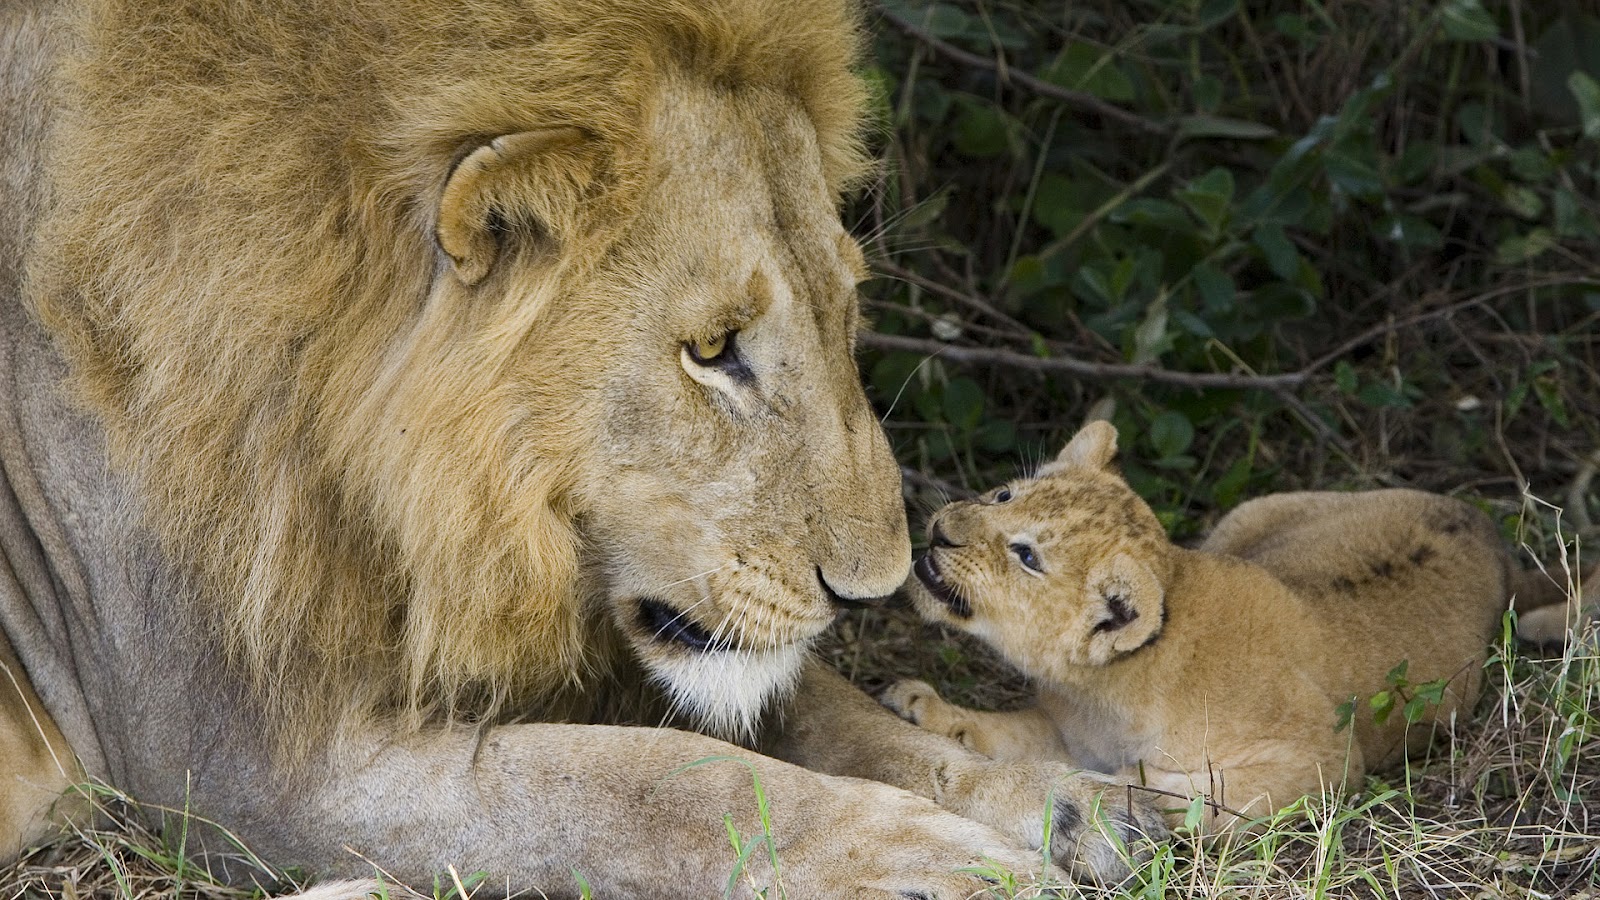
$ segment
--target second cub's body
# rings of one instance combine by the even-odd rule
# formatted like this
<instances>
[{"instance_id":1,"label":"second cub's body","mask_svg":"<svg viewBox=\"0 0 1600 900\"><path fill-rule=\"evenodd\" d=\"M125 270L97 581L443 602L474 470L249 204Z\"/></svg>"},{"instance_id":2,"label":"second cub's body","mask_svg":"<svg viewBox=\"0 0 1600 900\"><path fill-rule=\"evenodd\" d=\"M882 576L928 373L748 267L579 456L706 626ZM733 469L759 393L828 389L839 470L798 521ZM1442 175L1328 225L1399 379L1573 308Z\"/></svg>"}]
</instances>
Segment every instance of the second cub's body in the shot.
<instances>
[{"instance_id":1,"label":"second cub's body","mask_svg":"<svg viewBox=\"0 0 1600 900\"><path fill-rule=\"evenodd\" d=\"M941 510L929 525L930 551L916 566L915 601L923 616L967 630L992 644L1039 686L1037 706L1016 713L985 713L950 705L922 682L901 682L884 699L908 718L996 758L1058 758L1175 794L1210 798L1207 828L1234 826L1234 811L1250 819L1394 761L1469 709L1480 692L1484 659L1517 573L1486 516L1457 500L1412 490L1279 494L1246 503L1226 517L1197 550L1173 545L1149 508L1110 467L1116 432L1102 422L1086 427L1041 474ZM1405 661L1404 695L1382 725L1366 700L1389 686L1388 674ZM1437 702L1423 702L1410 724L1400 708L1425 683L1444 680ZM1350 728L1338 729L1337 706L1357 697Z\"/></svg>"}]
</instances>

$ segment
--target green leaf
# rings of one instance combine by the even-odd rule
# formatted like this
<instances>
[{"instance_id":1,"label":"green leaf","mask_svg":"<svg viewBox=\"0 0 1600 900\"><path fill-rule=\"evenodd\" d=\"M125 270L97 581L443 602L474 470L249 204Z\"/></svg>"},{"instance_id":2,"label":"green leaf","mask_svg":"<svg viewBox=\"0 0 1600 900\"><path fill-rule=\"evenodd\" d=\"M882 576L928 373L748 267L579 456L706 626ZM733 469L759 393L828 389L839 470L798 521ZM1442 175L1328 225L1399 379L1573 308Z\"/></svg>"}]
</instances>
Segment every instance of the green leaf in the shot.
<instances>
[{"instance_id":1,"label":"green leaf","mask_svg":"<svg viewBox=\"0 0 1600 900\"><path fill-rule=\"evenodd\" d=\"M1288 281L1294 280L1300 270L1300 254L1288 237L1283 227L1275 224L1267 224L1256 228L1252 236L1253 243L1259 248L1272 271L1281 279Z\"/></svg>"},{"instance_id":2,"label":"green leaf","mask_svg":"<svg viewBox=\"0 0 1600 900\"><path fill-rule=\"evenodd\" d=\"M1240 457L1212 485L1212 498L1217 505L1224 508L1231 507L1238 502L1246 487L1252 470L1250 459L1246 457Z\"/></svg>"},{"instance_id":3,"label":"green leaf","mask_svg":"<svg viewBox=\"0 0 1600 900\"><path fill-rule=\"evenodd\" d=\"M1296 285L1283 282L1274 282L1250 292L1248 303L1242 305L1259 324L1268 324L1283 320L1302 318L1315 311L1316 299L1310 292Z\"/></svg>"},{"instance_id":4,"label":"green leaf","mask_svg":"<svg viewBox=\"0 0 1600 900\"><path fill-rule=\"evenodd\" d=\"M1228 216L1235 186L1233 174L1228 168L1218 167L1212 169L1177 192L1177 197L1213 234L1217 233Z\"/></svg>"},{"instance_id":5,"label":"green leaf","mask_svg":"<svg viewBox=\"0 0 1600 900\"><path fill-rule=\"evenodd\" d=\"M1353 721L1356 704L1356 698L1352 697L1335 708L1336 718L1335 732L1341 732L1348 728Z\"/></svg>"},{"instance_id":6,"label":"green leaf","mask_svg":"<svg viewBox=\"0 0 1600 900\"><path fill-rule=\"evenodd\" d=\"M1162 354L1171 348L1172 341L1167 329L1168 319L1166 296L1162 294L1148 306L1144 319L1134 332L1134 351L1130 361L1136 365L1145 365L1155 363Z\"/></svg>"},{"instance_id":7,"label":"green leaf","mask_svg":"<svg viewBox=\"0 0 1600 900\"><path fill-rule=\"evenodd\" d=\"M962 37L970 33L975 26L972 17L956 6L944 3L935 3L919 10L906 10L901 14L935 36L946 39Z\"/></svg>"},{"instance_id":8,"label":"green leaf","mask_svg":"<svg viewBox=\"0 0 1600 900\"><path fill-rule=\"evenodd\" d=\"M1195 24L1198 29L1210 29L1216 27L1235 15L1239 5L1239 0L1204 0L1199 9Z\"/></svg>"},{"instance_id":9,"label":"green leaf","mask_svg":"<svg viewBox=\"0 0 1600 900\"><path fill-rule=\"evenodd\" d=\"M1191 833L1196 832L1203 820L1206 797L1202 794L1192 798L1185 812L1183 828Z\"/></svg>"},{"instance_id":10,"label":"green leaf","mask_svg":"<svg viewBox=\"0 0 1600 900\"><path fill-rule=\"evenodd\" d=\"M1415 696L1406 702L1403 708L1403 714L1405 721L1409 724L1414 724L1420 721L1425 714L1428 706L1427 701L1420 696Z\"/></svg>"},{"instance_id":11,"label":"green leaf","mask_svg":"<svg viewBox=\"0 0 1600 900\"><path fill-rule=\"evenodd\" d=\"M920 391L921 386L914 377L925 359L919 354L897 351L885 354L871 369L870 380L874 394L885 404L892 404L901 399L906 392Z\"/></svg>"},{"instance_id":12,"label":"green leaf","mask_svg":"<svg viewBox=\"0 0 1600 900\"><path fill-rule=\"evenodd\" d=\"M1196 79L1191 88L1191 93L1195 101L1195 105L1203 112L1208 113L1214 112L1221 102L1223 90L1222 82L1213 75L1203 75ZM1181 122L1179 132L1184 131Z\"/></svg>"},{"instance_id":13,"label":"green leaf","mask_svg":"<svg viewBox=\"0 0 1600 900\"><path fill-rule=\"evenodd\" d=\"M1168 410L1158 415L1150 422L1148 437L1159 458L1165 459L1177 457L1189 448L1193 441L1195 434L1194 426L1187 417L1177 412Z\"/></svg>"},{"instance_id":14,"label":"green leaf","mask_svg":"<svg viewBox=\"0 0 1600 900\"><path fill-rule=\"evenodd\" d=\"M1133 101L1136 96L1133 83L1118 65L1109 52L1087 43L1070 42L1042 75L1043 79L1069 89L1083 91L1106 100L1117 102Z\"/></svg>"},{"instance_id":15,"label":"green leaf","mask_svg":"<svg viewBox=\"0 0 1600 900\"><path fill-rule=\"evenodd\" d=\"M1447 38L1454 41L1477 42L1491 40L1499 35L1499 29L1493 17L1483 6L1480 0L1452 0L1441 7L1442 29Z\"/></svg>"},{"instance_id":16,"label":"green leaf","mask_svg":"<svg viewBox=\"0 0 1600 900\"><path fill-rule=\"evenodd\" d=\"M1273 19L1273 28L1281 34L1294 40L1303 48L1310 48L1318 42L1319 36L1313 29L1307 17L1288 13L1277 14Z\"/></svg>"},{"instance_id":17,"label":"green leaf","mask_svg":"<svg viewBox=\"0 0 1600 900\"><path fill-rule=\"evenodd\" d=\"M910 231L919 230L939 220L943 215L952 195L952 190L944 189L924 199L905 215L901 223L901 228Z\"/></svg>"},{"instance_id":18,"label":"green leaf","mask_svg":"<svg viewBox=\"0 0 1600 900\"><path fill-rule=\"evenodd\" d=\"M1586 210L1573 192L1564 187L1558 187L1554 193L1553 206L1557 234L1563 238L1581 238L1592 239L1600 236L1600 223Z\"/></svg>"},{"instance_id":19,"label":"green leaf","mask_svg":"<svg viewBox=\"0 0 1600 900\"><path fill-rule=\"evenodd\" d=\"M1440 247L1443 243L1442 235L1436 227L1426 220L1418 216L1401 214L1380 219L1374 230L1376 234L1405 247L1427 249Z\"/></svg>"},{"instance_id":20,"label":"green leaf","mask_svg":"<svg viewBox=\"0 0 1600 900\"><path fill-rule=\"evenodd\" d=\"M1335 365L1333 374L1336 385L1343 394L1350 395L1356 392L1358 385L1358 377L1353 367L1346 360L1340 360Z\"/></svg>"},{"instance_id":21,"label":"green leaf","mask_svg":"<svg viewBox=\"0 0 1600 900\"><path fill-rule=\"evenodd\" d=\"M1007 126L1004 114L991 104L968 99L961 103L962 111L955 122L952 141L957 150L968 156L982 158L995 156L1006 151L1010 145Z\"/></svg>"},{"instance_id":22,"label":"green leaf","mask_svg":"<svg viewBox=\"0 0 1600 900\"><path fill-rule=\"evenodd\" d=\"M1374 713L1374 720L1379 726L1386 723L1396 704L1396 698L1392 692L1385 690L1375 694L1370 698L1369 703Z\"/></svg>"},{"instance_id":23,"label":"green leaf","mask_svg":"<svg viewBox=\"0 0 1600 900\"><path fill-rule=\"evenodd\" d=\"M1015 450L1017 437L1015 425L1011 420L993 419L982 423L973 434L974 443L984 451L994 454L1009 454Z\"/></svg>"},{"instance_id":24,"label":"green leaf","mask_svg":"<svg viewBox=\"0 0 1600 900\"><path fill-rule=\"evenodd\" d=\"M1521 185L1507 184L1501 194L1501 199L1511 211L1522 218L1531 220L1538 219L1544 211L1544 203L1542 199L1536 192L1529 188Z\"/></svg>"},{"instance_id":25,"label":"green leaf","mask_svg":"<svg viewBox=\"0 0 1600 900\"><path fill-rule=\"evenodd\" d=\"M1386 683L1392 686L1399 686L1405 682L1410 660L1406 659L1401 661L1391 668L1387 674L1385 679Z\"/></svg>"},{"instance_id":26,"label":"green leaf","mask_svg":"<svg viewBox=\"0 0 1600 900\"><path fill-rule=\"evenodd\" d=\"M1420 140L1409 143L1394 165L1394 177L1403 184L1414 184L1432 173L1438 159L1438 145L1431 141Z\"/></svg>"},{"instance_id":27,"label":"green leaf","mask_svg":"<svg viewBox=\"0 0 1600 900\"><path fill-rule=\"evenodd\" d=\"M1231 276L1209 261L1205 261L1196 266L1191 272L1192 279L1208 314L1217 315L1225 314L1232 311L1237 292L1236 286Z\"/></svg>"},{"instance_id":28,"label":"green leaf","mask_svg":"<svg viewBox=\"0 0 1600 900\"><path fill-rule=\"evenodd\" d=\"M1408 408L1413 405L1411 400L1393 386L1383 381L1372 381L1362 386L1357 392L1357 399L1365 405L1372 408Z\"/></svg>"},{"instance_id":29,"label":"green leaf","mask_svg":"<svg viewBox=\"0 0 1600 900\"><path fill-rule=\"evenodd\" d=\"M1583 134L1588 139L1600 138L1600 84L1586 72L1574 70L1567 80L1568 89L1577 101Z\"/></svg>"},{"instance_id":30,"label":"green leaf","mask_svg":"<svg viewBox=\"0 0 1600 900\"><path fill-rule=\"evenodd\" d=\"M1343 192L1353 197L1364 199L1376 199L1384 193L1385 185L1381 175L1371 158L1370 148L1355 146L1331 148L1323 157L1324 171L1330 182Z\"/></svg>"},{"instance_id":31,"label":"green leaf","mask_svg":"<svg viewBox=\"0 0 1600 900\"><path fill-rule=\"evenodd\" d=\"M1556 239L1548 228L1537 228L1524 235L1515 235L1500 242L1495 251L1494 261L1501 265L1518 265L1526 263L1541 255L1555 245Z\"/></svg>"},{"instance_id":32,"label":"green leaf","mask_svg":"<svg viewBox=\"0 0 1600 900\"><path fill-rule=\"evenodd\" d=\"M1268 125L1247 120L1203 114L1187 115L1179 119L1177 133L1180 138L1219 138L1243 140L1259 140L1275 137L1279 133L1276 129Z\"/></svg>"},{"instance_id":33,"label":"green leaf","mask_svg":"<svg viewBox=\"0 0 1600 900\"><path fill-rule=\"evenodd\" d=\"M1183 211L1182 207L1169 201L1156 198L1134 198L1116 208L1109 217L1110 221L1120 224L1150 226L1169 231L1188 232L1194 229L1193 221Z\"/></svg>"},{"instance_id":34,"label":"green leaf","mask_svg":"<svg viewBox=\"0 0 1600 900\"><path fill-rule=\"evenodd\" d=\"M1533 390L1541 405L1557 424L1563 428L1570 427L1570 421L1560 388L1559 371L1539 375L1533 379Z\"/></svg>"},{"instance_id":35,"label":"green leaf","mask_svg":"<svg viewBox=\"0 0 1600 900\"><path fill-rule=\"evenodd\" d=\"M982 388L970 378L959 377L949 381L944 387L943 396L943 410L945 420L965 433L971 433L982 419L985 400Z\"/></svg>"}]
</instances>

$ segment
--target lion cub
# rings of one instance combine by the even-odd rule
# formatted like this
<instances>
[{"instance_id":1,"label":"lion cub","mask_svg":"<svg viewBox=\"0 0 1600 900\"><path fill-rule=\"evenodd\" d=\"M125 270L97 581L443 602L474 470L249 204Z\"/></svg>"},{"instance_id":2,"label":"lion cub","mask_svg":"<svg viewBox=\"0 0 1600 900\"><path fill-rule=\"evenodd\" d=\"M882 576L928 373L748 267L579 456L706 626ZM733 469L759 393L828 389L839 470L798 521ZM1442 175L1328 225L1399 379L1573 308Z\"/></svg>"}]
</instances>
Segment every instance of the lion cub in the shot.
<instances>
[{"instance_id":1,"label":"lion cub","mask_svg":"<svg viewBox=\"0 0 1600 900\"><path fill-rule=\"evenodd\" d=\"M1460 501L1416 491L1286 493L1249 501L1224 518L1197 551L1173 545L1152 511L1110 466L1117 447L1114 427L1099 421L1086 426L1040 474L941 509L928 524L930 549L915 565L911 591L920 614L979 636L1037 683L1037 706L1015 713L980 712L951 705L924 682L900 681L883 700L904 717L994 758L1057 758L1183 797L1206 796L1204 830L1228 829L1328 787L1358 785L1365 770L1392 763L1470 710L1480 691L1482 667L1516 571L1486 516ZM1380 726L1366 701L1389 686L1387 675L1402 661L1409 686L1444 678L1446 685L1410 730L1398 705ZM1352 729L1337 730L1337 706L1357 697Z\"/></svg>"}]
</instances>

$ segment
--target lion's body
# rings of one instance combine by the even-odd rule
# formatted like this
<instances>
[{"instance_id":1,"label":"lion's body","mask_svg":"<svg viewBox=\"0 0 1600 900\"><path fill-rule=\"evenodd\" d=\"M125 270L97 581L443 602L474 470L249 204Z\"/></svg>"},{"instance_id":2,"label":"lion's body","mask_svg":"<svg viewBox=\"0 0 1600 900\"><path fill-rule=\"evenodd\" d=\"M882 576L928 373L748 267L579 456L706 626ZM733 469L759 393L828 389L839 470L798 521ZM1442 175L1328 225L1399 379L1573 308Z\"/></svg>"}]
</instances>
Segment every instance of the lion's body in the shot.
<instances>
[{"instance_id":1,"label":"lion's body","mask_svg":"<svg viewBox=\"0 0 1600 900\"><path fill-rule=\"evenodd\" d=\"M1006 858L1038 835L1050 790L1086 804L1103 785L1056 766L998 766L897 721L805 655L841 601L881 598L903 580L910 558L896 468L851 359L863 260L837 218L840 191L864 169L857 141L865 91L850 69L860 39L851 4L579 0L370 3L353 0L163 4L109 0L25 0L0 6L0 464L0 624L26 677L0 706L0 738L27 749L28 778L57 727L83 770L152 804L192 810L232 830L269 859L326 871L426 879L449 864L556 897L574 893L573 867L606 896L711 895L727 878L725 814L755 828L747 767L679 768L706 757L736 756L760 773L781 826L800 844L783 862L790 892L817 897L967 892L977 882L953 871L983 851ZM1121 870L1108 843L1088 836L1079 856L1092 871ZM44 800L0 812L0 836L37 822ZM882 848L855 870L831 862L860 843ZM1079 852L1080 827L1057 844L1063 863Z\"/></svg>"},{"instance_id":2,"label":"lion's body","mask_svg":"<svg viewBox=\"0 0 1600 900\"><path fill-rule=\"evenodd\" d=\"M973 610L962 620L924 590L919 608L984 637L1038 684L1038 706L1019 713L979 713L948 705L920 683L901 683L886 698L913 719L996 758L1062 758L1182 796L1202 795L1249 818L1264 815L1306 794L1360 783L1363 772L1393 763L1469 712L1480 691L1484 658L1508 599L1509 559L1486 516L1458 500L1410 490L1279 494L1251 501L1225 516L1197 550L1171 545L1146 505L1105 465L1110 451L1079 445L1079 462L1049 466L1039 478L1011 484L1008 503L959 503L938 513L937 571ZM1045 571L1019 587L1007 547L1021 533L1033 544ZM1408 720L1400 707L1435 679L1447 682L1436 702L1419 703ZM1367 701L1384 690L1398 690L1396 707L1381 726ZM1354 698L1353 729L1336 730L1338 706ZM1074 442L1115 434L1093 425ZM1117 633L1131 638L1110 649L1099 644ZM1239 821L1212 809L1224 829ZM1403 681L1388 675L1404 661Z\"/></svg>"}]
</instances>

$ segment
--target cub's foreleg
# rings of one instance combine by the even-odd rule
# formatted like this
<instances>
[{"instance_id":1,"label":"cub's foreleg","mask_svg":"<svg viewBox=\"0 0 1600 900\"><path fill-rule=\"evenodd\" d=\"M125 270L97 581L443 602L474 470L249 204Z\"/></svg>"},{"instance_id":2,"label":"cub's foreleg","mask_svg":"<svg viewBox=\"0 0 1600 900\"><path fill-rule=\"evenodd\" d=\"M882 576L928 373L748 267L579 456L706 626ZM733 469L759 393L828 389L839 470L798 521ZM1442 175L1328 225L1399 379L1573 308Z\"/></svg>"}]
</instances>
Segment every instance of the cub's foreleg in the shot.
<instances>
[{"instance_id":1,"label":"cub's foreleg","mask_svg":"<svg viewBox=\"0 0 1600 900\"><path fill-rule=\"evenodd\" d=\"M902 720L826 666L812 660L770 749L779 757L820 772L884 782L921 795L962 816L990 826L1029 850L1041 848L1048 833L1053 859L1080 874L1104 881L1118 881L1128 873L1127 852L1146 853L1146 838L1164 838L1167 830L1159 812L1118 781L1056 760L995 760L969 750L956 742Z\"/></svg>"},{"instance_id":2,"label":"cub's foreleg","mask_svg":"<svg viewBox=\"0 0 1600 900\"><path fill-rule=\"evenodd\" d=\"M886 690L880 698L884 705L905 719L925 729L950 738L976 752L1000 761L1047 760L1073 762L1054 725L1037 707L1011 712L990 712L970 709L945 701L931 685L919 680L901 680Z\"/></svg>"}]
</instances>

